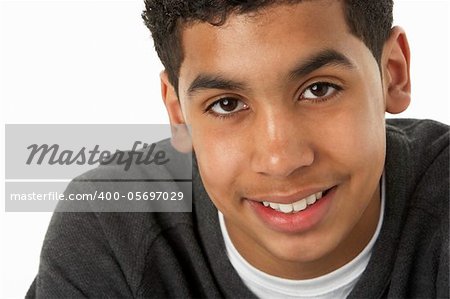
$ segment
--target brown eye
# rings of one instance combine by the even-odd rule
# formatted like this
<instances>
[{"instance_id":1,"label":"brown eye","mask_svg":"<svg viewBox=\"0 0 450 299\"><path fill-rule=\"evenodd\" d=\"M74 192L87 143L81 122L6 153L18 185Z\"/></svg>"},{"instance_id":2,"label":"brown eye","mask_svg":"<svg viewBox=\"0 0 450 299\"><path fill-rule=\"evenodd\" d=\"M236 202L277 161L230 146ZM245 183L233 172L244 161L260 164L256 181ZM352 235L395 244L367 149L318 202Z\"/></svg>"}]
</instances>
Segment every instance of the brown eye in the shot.
<instances>
[{"instance_id":1,"label":"brown eye","mask_svg":"<svg viewBox=\"0 0 450 299\"><path fill-rule=\"evenodd\" d=\"M326 95L328 91L329 87L329 86L322 84L315 84L310 87L310 89L311 93L315 96L318 97L322 97Z\"/></svg>"},{"instance_id":2,"label":"brown eye","mask_svg":"<svg viewBox=\"0 0 450 299\"><path fill-rule=\"evenodd\" d=\"M229 98L227 98L225 99L219 100L219 104L221 109L227 112L232 112L238 105L238 100Z\"/></svg>"},{"instance_id":3,"label":"brown eye","mask_svg":"<svg viewBox=\"0 0 450 299\"><path fill-rule=\"evenodd\" d=\"M216 101L209 106L207 110L209 110L215 114L220 115L227 115L235 113L248 108L248 106L242 101L238 99L233 98L229 97L231 98L223 98Z\"/></svg>"},{"instance_id":4,"label":"brown eye","mask_svg":"<svg viewBox=\"0 0 450 299\"><path fill-rule=\"evenodd\" d=\"M308 86L301 96L302 99L312 100L313 99L319 99L326 98L331 96L338 91L342 90L342 88L334 84L325 82L318 82Z\"/></svg>"}]
</instances>

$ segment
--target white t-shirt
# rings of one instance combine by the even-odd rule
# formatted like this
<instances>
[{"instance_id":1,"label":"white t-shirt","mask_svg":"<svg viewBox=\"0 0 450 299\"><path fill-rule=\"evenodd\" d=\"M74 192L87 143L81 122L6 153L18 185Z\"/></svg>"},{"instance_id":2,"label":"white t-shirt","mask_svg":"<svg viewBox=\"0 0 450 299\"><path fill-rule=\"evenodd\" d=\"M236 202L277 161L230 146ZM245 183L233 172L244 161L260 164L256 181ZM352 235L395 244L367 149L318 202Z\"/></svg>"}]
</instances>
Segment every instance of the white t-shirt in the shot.
<instances>
[{"instance_id":1,"label":"white t-shirt","mask_svg":"<svg viewBox=\"0 0 450 299\"><path fill-rule=\"evenodd\" d=\"M228 234L224 220L223 214L219 211L219 220L229 260L247 287L258 297L271 299L276 298L330 298L334 299L347 297L357 282L367 265L371 256L373 246L378 237L383 220L385 203L385 196L384 175L382 179L380 216L376 230L373 236L363 251L351 261L340 268L330 273L316 278L304 280L291 280L273 276L261 271L250 264L241 256L234 246Z\"/></svg>"}]
</instances>

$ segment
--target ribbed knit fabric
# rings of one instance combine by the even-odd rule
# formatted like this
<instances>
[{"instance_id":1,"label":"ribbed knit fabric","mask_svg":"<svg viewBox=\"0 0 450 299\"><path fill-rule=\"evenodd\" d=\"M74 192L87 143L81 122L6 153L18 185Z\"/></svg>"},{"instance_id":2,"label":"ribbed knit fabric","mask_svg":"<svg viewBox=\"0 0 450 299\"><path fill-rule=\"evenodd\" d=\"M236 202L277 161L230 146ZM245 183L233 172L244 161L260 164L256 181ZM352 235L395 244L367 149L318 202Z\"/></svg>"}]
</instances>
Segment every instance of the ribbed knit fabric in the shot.
<instances>
[{"instance_id":1,"label":"ribbed knit fabric","mask_svg":"<svg viewBox=\"0 0 450 299\"><path fill-rule=\"evenodd\" d=\"M27 294L27 298L193 298L254 298L253 293L244 285L227 258L216 209L205 191L194 158L193 179L193 213L54 213L42 249L39 271ZM386 184L386 204L383 224L368 265L348 298L449 298L449 130L448 126L431 121L404 120L389 120L387 126L387 154L385 166ZM113 179L126 178L126 173L113 166L103 166L81 177L88 180L99 175ZM95 182L89 186L73 181L65 192L72 193L85 193L95 190ZM172 151L169 141L162 141L158 145L166 151ZM137 185L141 190L146 185Z\"/></svg>"}]
</instances>

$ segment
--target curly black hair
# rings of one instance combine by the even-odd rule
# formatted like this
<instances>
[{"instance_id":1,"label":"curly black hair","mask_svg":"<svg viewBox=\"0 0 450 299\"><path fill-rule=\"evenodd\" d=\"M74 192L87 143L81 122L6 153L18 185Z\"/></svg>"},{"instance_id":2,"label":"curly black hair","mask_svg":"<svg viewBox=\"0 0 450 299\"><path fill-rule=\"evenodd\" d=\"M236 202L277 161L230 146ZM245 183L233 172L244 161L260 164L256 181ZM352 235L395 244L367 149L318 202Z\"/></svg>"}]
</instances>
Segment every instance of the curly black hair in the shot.
<instances>
[{"instance_id":1,"label":"curly black hair","mask_svg":"<svg viewBox=\"0 0 450 299\"><path fill-rule=\"evenodd\" d=\"M144 0L146 9L141 13L145 24L150 30L153 38L156 51L168 74L169 80L178 94L178 79L180 67L183 60L183 53L181 43L181 30L185 25L195 22L208 22L213 25L219 26L225 23L227 18L231 13L242 14L253 12L270 5L298 3L303 0L200 0ZM380 63L383 46L389 35L393 20L393 0L340 0L344 1L346 21L352 33L363 41L370 50L378 63Z\"/></svg>"}]
</instances>

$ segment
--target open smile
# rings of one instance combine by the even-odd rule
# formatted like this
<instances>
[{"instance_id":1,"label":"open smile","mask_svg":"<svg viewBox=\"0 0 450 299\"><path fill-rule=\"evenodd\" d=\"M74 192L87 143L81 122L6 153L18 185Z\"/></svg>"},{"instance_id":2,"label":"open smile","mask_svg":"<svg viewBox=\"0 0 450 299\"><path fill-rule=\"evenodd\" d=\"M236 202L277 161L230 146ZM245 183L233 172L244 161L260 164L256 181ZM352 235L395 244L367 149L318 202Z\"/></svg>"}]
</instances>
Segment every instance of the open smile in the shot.
<instances>
[{"instance_id":1,"label":"open smile","mask_svg":"<svg viewBox=\"0 0 450 299\"><path fill-rule=\"evenodd\" d=\"M291 233L298 233L307 231L316 226L326 215L336 192L338 185L321 191L315 192L300 199L296 200L290 196L289 201L285 198L281 197L279 198L275 197L267 200L252 200L248 199L248 203L259 218L270 228L277 231Z\"/></svg>"},{"instance_id":2,"label":"open smile","mask_svg":"<svg viewBox=\"0 0 450 299\"><path fill-rule=\"evenodd\" d=\"M296 213L304 210L315 203L318 199L319 200L328 193L331 188L326 190L317 192L295 202L285 204L267 201L263 201L262 203L265 207L269 207L276 211L288 214L291 213Z\"/></svg>"}]
</instances>

